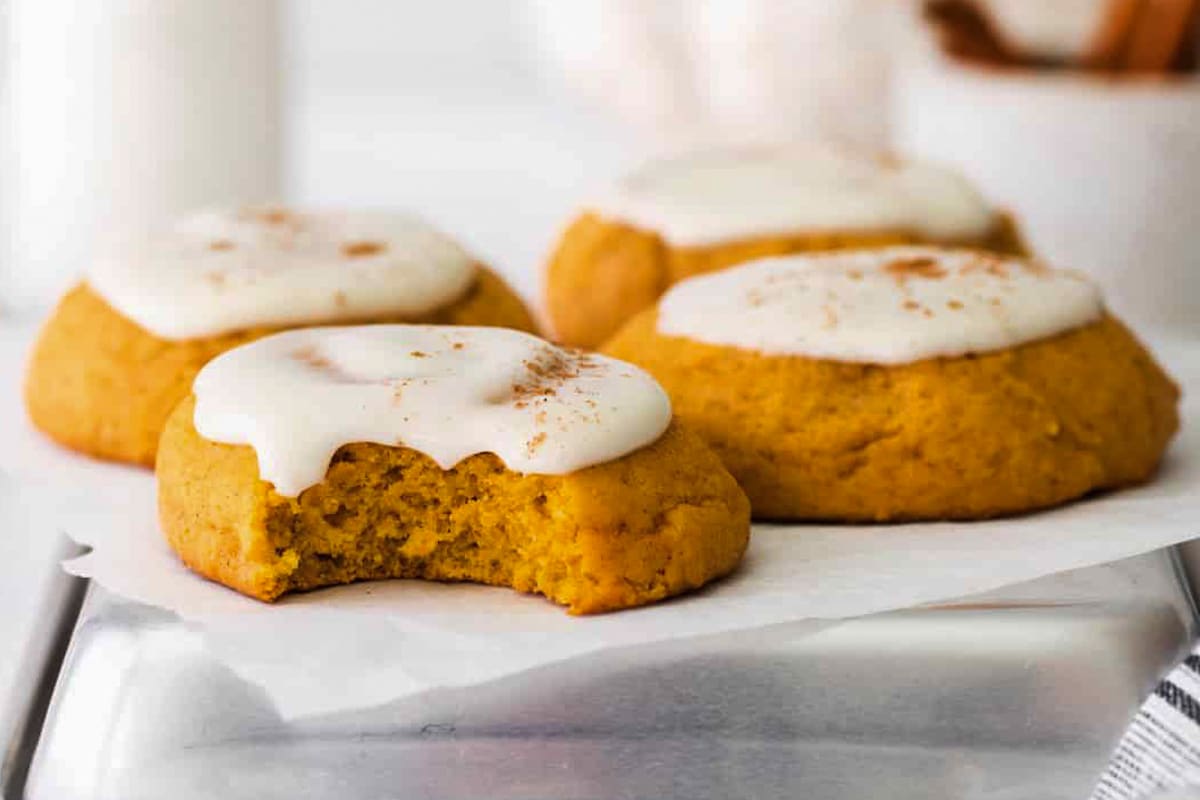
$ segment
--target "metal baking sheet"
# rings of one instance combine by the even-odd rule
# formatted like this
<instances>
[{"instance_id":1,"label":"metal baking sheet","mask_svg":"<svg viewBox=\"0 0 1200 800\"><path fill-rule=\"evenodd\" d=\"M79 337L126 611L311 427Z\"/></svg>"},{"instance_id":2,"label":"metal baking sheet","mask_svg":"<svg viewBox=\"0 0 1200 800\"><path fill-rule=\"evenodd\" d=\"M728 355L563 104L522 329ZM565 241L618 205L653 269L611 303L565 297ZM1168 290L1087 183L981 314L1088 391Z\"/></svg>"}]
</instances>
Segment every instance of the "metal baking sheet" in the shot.
<instances>
[{"instance_id":1,"label":"metal baking sheet","mask_svg":"<svg viewBox=\"0 0 1200 800\"><path fill-rule=\"evenodd\" d=\"M281 720L260 688L245 682L208 654L200 634L165 612L120 600L92 587L77 621L29 768L23 796L36 800L75 798L416 798L793 798L1086 798L1129 719L1160 676L1182 656L1196 631L1196 614L1178 552L1169 550L1048 578L942 607L916 609L839 622L808 636L789 626L589 656L478 687L437 691L378 708L289 722Z\"/></svg>"}]
</instances>

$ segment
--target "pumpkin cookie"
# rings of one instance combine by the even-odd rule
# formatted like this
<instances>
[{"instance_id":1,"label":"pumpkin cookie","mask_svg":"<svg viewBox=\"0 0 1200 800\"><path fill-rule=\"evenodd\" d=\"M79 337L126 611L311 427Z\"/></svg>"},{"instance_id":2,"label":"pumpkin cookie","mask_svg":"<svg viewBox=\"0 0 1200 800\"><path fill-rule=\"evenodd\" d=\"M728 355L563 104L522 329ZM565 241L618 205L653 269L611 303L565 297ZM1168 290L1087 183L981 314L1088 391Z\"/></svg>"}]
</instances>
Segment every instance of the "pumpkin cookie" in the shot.
<instances>
[{"instance_id":1,"label":"pumpkin cookie","mask_svg":"<svg viewBox=\"0 0 1200 800\"><path fill-rule=\"evenodd\" d=\"M667 288L680 280L765 256L908 243L957 244L1016 254L1024 250L1012 219L990 207L968 182L954 172L928 165L810 145L712 152L649 165L622 180L604 197L589 206L564 232L547 266L546 303L557 338L580 347L597 347L633 314L651 305Z\"/></svg>"},{"instance_id":2,"label":"pumpkin cookie","mask_svg":"<svg viewBox=\"0 0 1200 800\"><path fill-rule=\"evenodd\" d=\"M643 366L668 389L677 417L708 440L747 492L757 518L869 521L983 518L1053 506L1094 491L1148 480L1178 426L1178 389L1134 336L1104 308L1098 289L1084 277L1026 261L964 250L893 248L763 260L678 284L657 305L633 319L603 350Z\"/></svg>"},{"instance_id":3,"label":"pumpkin cookie","mask_svg":"<svg viewBox=\"0 0 1200 800\"><path fill-rule=\"evenodd\" d=\"M749 502L714 454L692 432L672 421L669 401L656 382L638 368L609 358L560 349L528 334L498 329L415 326L370 326L285 332L241 347L216 358L199 373L191 396L171 416L161 441L157 466L161 524L171 545L193 570L251 596L270 601L287 592L369 579L402 578L481 582L544 595L575 613L592 613L642 605L696 588L735 569L749 536Z\"/></svg>"},{"instance_id":4,"label":"pumpkin cookie","mask_svg":"<svg viewBox=\"0 0 1200 800\"><path fill-rule=\"evenodd\" d=\"M385 213L299 213L270 209L202 213L184 220L171 232L120 246L94 263L85 281L67 293L44 327L33 351L25 387L26 406L34 425L62 444L95 457L153 466L158 438L169 412L189 393L192 379L207 361L228 349L281 329L317 324L408 321L502 326L534 331L534 322L517 294L452 241L415 218Z\"/></svg>"}]
</instances>

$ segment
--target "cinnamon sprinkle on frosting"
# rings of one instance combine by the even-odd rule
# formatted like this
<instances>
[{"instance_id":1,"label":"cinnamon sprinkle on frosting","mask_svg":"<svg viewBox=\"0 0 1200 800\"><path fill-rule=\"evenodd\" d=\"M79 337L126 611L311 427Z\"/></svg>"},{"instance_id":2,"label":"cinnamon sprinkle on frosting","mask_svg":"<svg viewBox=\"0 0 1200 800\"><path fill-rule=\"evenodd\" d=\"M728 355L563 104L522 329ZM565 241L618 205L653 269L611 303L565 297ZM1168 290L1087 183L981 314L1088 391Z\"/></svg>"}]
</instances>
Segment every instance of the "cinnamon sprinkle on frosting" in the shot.
<instances>
[{"instance_id":1,"label":"cinnamon sprinkle on frosting","mask_svg":"<svg viewBox=\"0 0 1200 800\"><path fill-rule=\"evenodd\" d=\"M291 357L307 365L316 369L326 370L332 367L332 363L328 359L321 355L315 346L311 345L299 348L291 353Z\"/></svg>"},{"instance_id":2,"label":"cinnamon sprinkle on frosting","mask_svg":"<svg viewBox=\"0 0 1200 800\"><path fill-rule=\"evenodd\" d=\"M293 216L289 211L279 208L266 208L268 209L251 210L250 215L259 221L272 225L281 225L294 222L295 220Z\"/></svg>"},{"instance_id":3,"label":"cinnamon sprinkle on frosting","mask_svg":"<svg viewBox=\"0 0 1200 800\"><path fill-rule=\"evenodd\" d=\"M359 241L357 242L349 242L342 245L341 250L342 254L349 258L353 258L366 257L378 255L386 251L386 245L379 242L367 241Z\"/></svg>"},{"instance_id":4,"label":"cinnamon sprinkle on frosting","mask_svg":"<svg viewBox=\"0 0 1200 800\"><path fill-rule=\"evenodd\" d=\"M914 277L926 279L939 279L945 277L947 272L935 259L928 257L917 257L915 258L902 258L889 262L884 268L886 272L893 276L900 282Z\"/></svg>"},{"instance_id":5,"label":"cinnamon sprinkle on frosting","mask_svg":"<svg viewBox=\"0 0 1200 800\"><path fill-rule=\"evenodd\" d=\"M976 250L932 247L906 246L765 258L677 283L660 300L656 324L662 334L768 354L793 355L848 362L892 364L1006 348L1092 323L1104 312L1099 289L1083 276Z\"/></svg>"},{"instance_id":6,"label":"cinnamon sprinkle on frosting","mask_svg":"<svg viewBox=\"0 0 1200 800\"><path fill-rule=\"evenodd\" d=\"M226 352L206 365L194 382L196 429L211 441L249 445L256 451L260 476L284 496L295 496L322 479L337 448L355 441L400 445L425 453L445 470L475 453L494 453L513 471L538 474L564 474L621 457L658 439L671 421L670 403L661 387L643 370L612 358L560 348L525 333L499 328L451 328L423 325L370 325L300 329L276 334Z\"/></svg>"},{"instance_id":7,"label":"cinnamon sprinkle on frosting","mask_svg":"<svg viewBox=\"0 0 1200 800\"><path fill-rule=\"evenodd\" d=\"M540 398L553 397L564 384L577 378L587 370L595 368L596 364L593 356L581 350L547 346L532 359L528 359L522 362L526 372L525 380L511 385L511 400L517 408L523 408Z\"/></svg>"},{"instance_id":8,"label":"cinnamon sprinkle on frosting","mask_svg":"<svg viewBox=\"0 0 1200 800\"><path fill-rule=\"evenodd\" d=\"M98 253L87 269L87 283L115 309L161 339L174 340L202 338L258 327L291 327L363 320L417 318L453 303L468 291L478 276L478 263L464 249L417 217L383 212L305 212L274 208L210 209L187 216L165 229L113 242Z\"/></svg>"},{"instance_id":9,"label":"cinnamon sprinkle on frosting","mask_svg":"<svg viewBox=\"0 0 1200 800\"><path fill-rule=\"evenodd\" d=\"M538 433L527 442L527 452L532 455L544 444L547 438L547 433L543 431Z\"/></svg>"}]
</instances>

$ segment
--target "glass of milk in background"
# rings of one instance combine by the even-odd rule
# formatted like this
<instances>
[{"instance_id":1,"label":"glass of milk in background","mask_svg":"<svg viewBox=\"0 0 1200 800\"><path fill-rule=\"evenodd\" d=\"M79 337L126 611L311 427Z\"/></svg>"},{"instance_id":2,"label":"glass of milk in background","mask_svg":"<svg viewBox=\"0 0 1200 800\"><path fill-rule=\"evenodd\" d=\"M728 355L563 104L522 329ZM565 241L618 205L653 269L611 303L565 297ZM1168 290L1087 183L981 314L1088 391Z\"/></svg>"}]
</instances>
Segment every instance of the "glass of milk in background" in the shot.
<instances>
[{"instance_id":1,"label":"glass of milk in background","mask_svg":"<svg viewBox=\"0 0 1200 800\"><path fill-rule=\"evenodd\" d=\"M280 176L278 9L276 0L10 0L5 4L0 59L4 131L0 144L0 306L17 311L46 307L82 269L99 240L160 225L187 209L215 203L271 200L278 196Z\"/></svg>"}]
</instances>

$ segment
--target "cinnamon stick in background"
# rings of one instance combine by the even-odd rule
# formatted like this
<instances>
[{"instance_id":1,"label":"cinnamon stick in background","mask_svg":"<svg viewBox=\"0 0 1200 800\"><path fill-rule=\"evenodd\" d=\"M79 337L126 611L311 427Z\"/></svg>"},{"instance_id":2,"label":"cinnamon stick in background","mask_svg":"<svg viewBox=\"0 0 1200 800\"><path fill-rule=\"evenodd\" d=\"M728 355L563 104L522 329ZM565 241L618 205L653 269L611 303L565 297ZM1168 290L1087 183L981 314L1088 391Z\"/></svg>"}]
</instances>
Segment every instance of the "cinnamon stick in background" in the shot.
<instances>
[{"instance_id":1,"label":"cinnamon stick in background","mask_svg":"<svg viewBox=\"0 0 1200 800\"><path fill-rule=\"evenodd\" d=\"M1142 0L1062 0L1054 4L1042 0L926 0L926 19L935 25L943 49L957 56L996 63L1046 68L1077 68L1085 59L1096 65L1116 65L1124 51L1131 20Z\"/></svg>"},{"instance_id":2,"label":"cinnamon stick in background","mask_svg":"<svg viewBox=\"0 0 1200 800\"><path fill-rule=\"evenodd\" d=\"M1135 23L1143 9L1146 0L1109 0L1103 13L1094 39L1081 59L1081 66L1092 69L1114 70L1120 68Z\"/></svg>"},{"instance_id":3,"label":"cinnamon stick in background","mask_svg":"<svg viewBox=\"0 0 1200 800\"><path fill-rule=\"evenodd\" d=\"M1185 34L1184 41L1177 54L1176 59L1172 66L1173 70L1177 72L1187 72L1200 71L1200 3L1197 3L1198 8L1193 14L1190 30Z\"/></svg>"},{"instance_id":4,"label":"cinnamon stick in background","mask_svg":"<svg viewBox=\"0 0 1200 800\"><path fill-rule=\"evenodd\" d=\"M1142 0L1141 7L1133 23L1130 35L1120 65L1122 70L1142 72L1166 72L1175 64L1184 49L1194 49L1194 43L1190 38L1194 31L1194 24L1200 0Z\"/></svg>"},{"instance_id":5,"label":"cinnamon stick in background","mask_svg":"<svg viewBox=\"0 0 1200 800\"><path fill-rule=\"evenodd\" d=\"M964 59L1002 65L1019 63L1020 59L1004 45L987 13L969 0L927 0L923 7L925 19L934 27L940 45L945 52Z\"/></svg>"},{"instance_id":6,"label":"cinnamon stick in background","mask_svg":"<svg viewBox=\"0 0 1200 800\"><path fill-rule=\"evenodd\" d=\"M1200 0L1097 0L1073 2L1047 8L1024 0L925 0L924 9L944 51L959 58L998 65L1139 72L1183 71L1195 69L1200 57Z\"/></svg>"}]
</instances>

